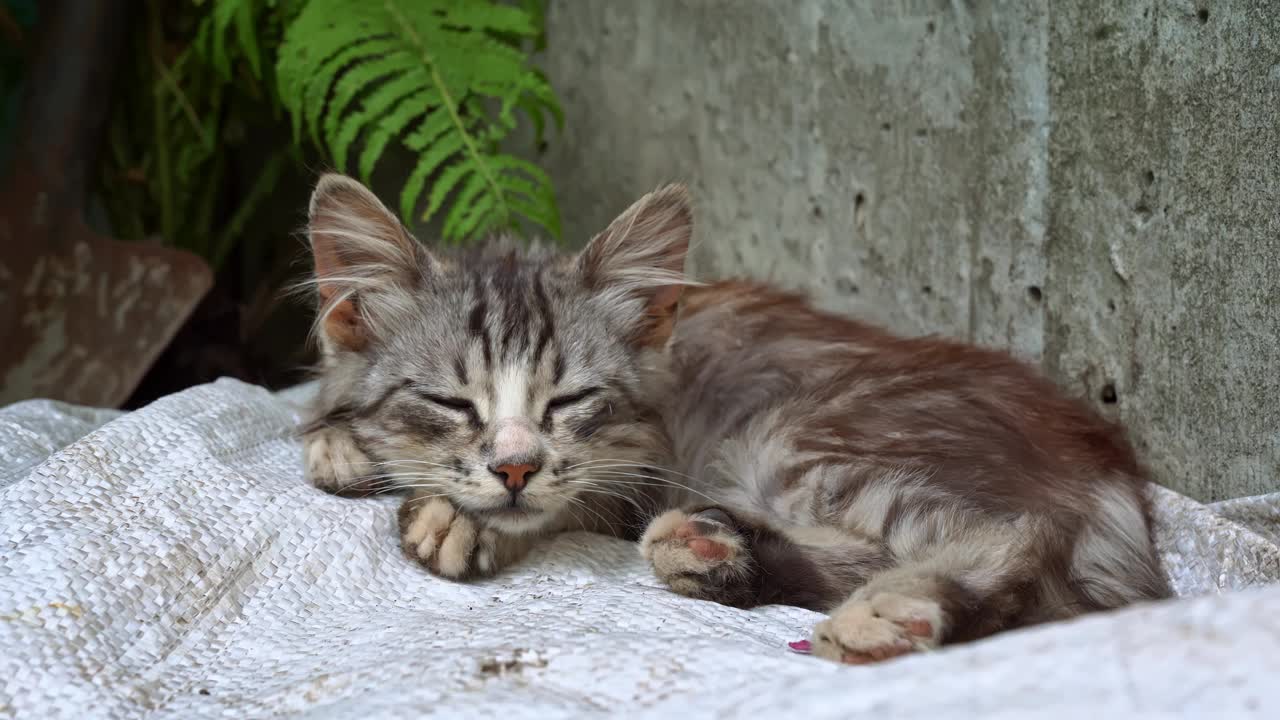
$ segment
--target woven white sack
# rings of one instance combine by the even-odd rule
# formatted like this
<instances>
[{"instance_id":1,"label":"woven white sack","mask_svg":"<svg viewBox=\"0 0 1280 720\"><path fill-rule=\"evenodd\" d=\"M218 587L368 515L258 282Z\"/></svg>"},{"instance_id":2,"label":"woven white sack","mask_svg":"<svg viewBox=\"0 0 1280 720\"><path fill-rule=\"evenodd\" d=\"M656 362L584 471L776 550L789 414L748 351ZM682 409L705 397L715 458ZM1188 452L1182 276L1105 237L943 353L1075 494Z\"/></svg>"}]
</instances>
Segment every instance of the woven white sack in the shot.
<instances>
[{"instance_id":1,"label":"woven white sack","mask_svg":"<svg viewBox=\"0 0 1280 720\"><path fill-rule=\"evenodd\" d=\"M119 414L36 400L0 410L0 717L39 718L383 718L416 716L530 718L606 715L704 717L1099 718L1246 716L1280 718L1280 585L1280 508L1280 494L1205 507L1166 490L1158 494L1161 548L1178 591L1194 597L1003 635L986 641L868 667L843 667L788 652L786 642L804 638L819 615L785 606L743 611L677 597L656 585L632 544L596 536L567 535L546 543L518 566L492 580L464 585L435 579L400 555L394 528L395 499L347 500L327 495L306 484L294 431L304 390L281 396L231 380L173 394L138 412Z\"/></svg>"}]
</instances>

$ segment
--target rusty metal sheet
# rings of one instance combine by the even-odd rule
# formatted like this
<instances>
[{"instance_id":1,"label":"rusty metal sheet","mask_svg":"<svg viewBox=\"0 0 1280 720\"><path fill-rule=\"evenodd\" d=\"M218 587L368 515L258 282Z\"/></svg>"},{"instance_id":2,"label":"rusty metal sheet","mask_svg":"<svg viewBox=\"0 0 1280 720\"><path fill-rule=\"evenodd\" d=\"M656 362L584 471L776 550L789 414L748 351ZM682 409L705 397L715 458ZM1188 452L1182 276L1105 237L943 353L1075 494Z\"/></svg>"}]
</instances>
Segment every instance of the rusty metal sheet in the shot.
<instances>
[{"instance_id":1,"label":"rusty metal sheet","mask_svg":"<svg viewBox=\"0 0 1280 720\"><path fill-rule=\"evenodd\" d=\"M124 242L94 233L82 221L86 185L111 100L110 87L126 21L135 4L129 0L62 1L41 3L39 42L27 78L14 163L0 198L0 404L36 396L95 406L117 406L124 401L212 284L212 273L204 261L192 254L154 244Z\"/></svg>"}]
</instances>

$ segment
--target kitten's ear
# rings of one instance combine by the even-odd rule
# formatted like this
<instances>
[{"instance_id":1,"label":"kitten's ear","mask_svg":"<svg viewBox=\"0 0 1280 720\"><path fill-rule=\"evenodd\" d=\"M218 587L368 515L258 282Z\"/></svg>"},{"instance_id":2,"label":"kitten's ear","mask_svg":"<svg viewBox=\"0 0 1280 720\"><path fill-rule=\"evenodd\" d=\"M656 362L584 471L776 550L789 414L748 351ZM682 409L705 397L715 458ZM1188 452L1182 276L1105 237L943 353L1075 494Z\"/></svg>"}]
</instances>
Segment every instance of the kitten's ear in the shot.
<instances>
[{"instance_id":1,"label":"kitten's ear","mask_svg":"<svg viewBox=\"0 0 1280 720\"><path fill-rule=\"evenodd\" d=\"M426 251L371 191L355 180L339 174L325 174L319 180L311 198L308 233L314 260L315 280L320 302L318 326L332 345L350 350L360 350L368 343L370 315L364 301L410 285L419 279Z\"/></svg>"},{"instance_id":2,"label":"kitten's ear","mask_svg":"<svg viewBox=\"0 0 1280 720\"><path fill-rule=\"evenodd\" d=\"M613 221L606 230L594 237L578 258L579 271L589 288L620 291L643 302L644 321L636 334L638 344L651 347L662 346L670 336L679 299L686 283L684 266L692 230L692 210L687 188L681 184L671 184L644 196Z\"/></svg>"}]
</instances>

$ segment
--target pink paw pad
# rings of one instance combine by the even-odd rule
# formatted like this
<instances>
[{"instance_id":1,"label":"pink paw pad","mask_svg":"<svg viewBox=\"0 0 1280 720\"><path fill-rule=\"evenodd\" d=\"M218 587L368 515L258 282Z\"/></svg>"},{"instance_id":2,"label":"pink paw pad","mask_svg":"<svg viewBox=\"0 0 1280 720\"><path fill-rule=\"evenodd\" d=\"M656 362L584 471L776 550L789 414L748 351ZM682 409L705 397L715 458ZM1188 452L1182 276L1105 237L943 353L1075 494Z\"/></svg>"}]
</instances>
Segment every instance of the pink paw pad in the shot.
<instances>
[{"instance_id":1,"label":"pink paw pad","mask_svg":"<svg viewBox=\"0 0 1280 720\"><path fill-rule=\"evenodd\" d=\"M695 520L690 520L677 529L675 536L686 541L687 547L694 553L705 560L714 561L722 561L728 558L730 550L727 546L702 536L702 530L706 525Z\"/></svg>"},{"instance_id":2,"label":"pink paw pad","mask_svg":"<svg viewBox=\"0 0 1280 720\"><path fill-rule=\"evenodd\" d=\"M899 623L909 634L919 637L931 637L933 634L932 624L927 620L919 619L914 619Z\"/></svg>"}]
</instances>

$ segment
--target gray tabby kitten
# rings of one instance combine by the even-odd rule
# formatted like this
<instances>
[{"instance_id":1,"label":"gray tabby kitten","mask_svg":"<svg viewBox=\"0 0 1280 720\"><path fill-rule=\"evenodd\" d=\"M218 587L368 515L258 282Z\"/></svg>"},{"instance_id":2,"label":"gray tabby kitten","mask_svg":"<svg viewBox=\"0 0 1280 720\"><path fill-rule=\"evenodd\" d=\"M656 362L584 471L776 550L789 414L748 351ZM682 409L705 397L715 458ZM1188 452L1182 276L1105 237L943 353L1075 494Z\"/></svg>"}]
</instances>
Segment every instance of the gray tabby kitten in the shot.
<instances>
[{"instance_id":1,"label":"gray tabby kitten","mask_svg":"<svg viewBox=\"0 0 1280 720\"><path fill-rule=\"evenodd\" d=\"M393 486L409 492L399 514L404 552L434 573L454 580L487 576L520 559L540 537L578 529L636 538L658 577L677 593L742 607L783 602L831 613L812 635L815 654L854 664L1170 595L1151 542L1144 473L1121 431L1005 353L934 338L900 338L874 327L816 310L800 297L746 281L697 286L682 275L693 217L685 189L672 185L644 197L574 256L498 242L453 254L428 252L366 188L343 176L324 176L309 208L322 357L321 387L305 440L308 472L317 486L333 492L366 492Z\"/></svg>"}]
</instances>

